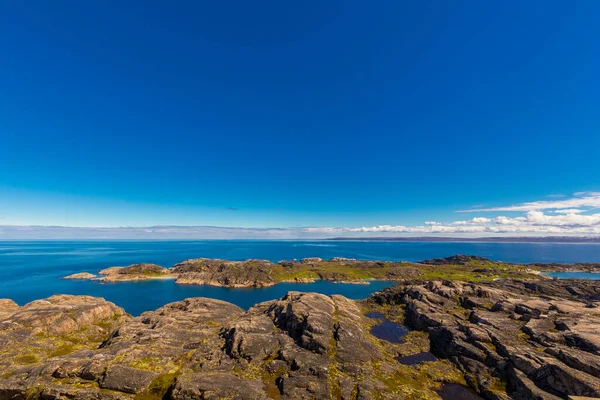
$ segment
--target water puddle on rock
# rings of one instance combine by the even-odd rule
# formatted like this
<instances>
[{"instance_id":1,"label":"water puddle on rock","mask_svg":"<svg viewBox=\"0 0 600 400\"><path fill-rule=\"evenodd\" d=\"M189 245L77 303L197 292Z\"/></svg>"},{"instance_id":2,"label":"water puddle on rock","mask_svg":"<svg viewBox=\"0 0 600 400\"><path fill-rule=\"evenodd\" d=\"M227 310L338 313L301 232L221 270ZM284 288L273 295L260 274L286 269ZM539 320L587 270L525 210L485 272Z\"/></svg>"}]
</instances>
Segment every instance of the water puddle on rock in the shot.
<instances>
[{"instance_id":1,"label":"water puddle on rock","mask_svg":"<svg viewBox=\"0 0 600 400\"><path fill-rule=\"evenodd\" d=\"M407 327L401 324L395 323L386 319L383 314L376 312L373 312L366 314L367 317L375 319L380 319L383 321L372 328L370 332L376 337L380 339L388 341L392 343L403 343L403 337L410 331Z\"/></svg>"},{"instance_id":2,"label":"water puddle on rock","mask_svg":"<svg viewBox=\"0 0 600 400\"><path fill-rule=\"evenodd\" d=\"M430 352L425 352L407 356L395 358L400 363L406 365L416 365L425 362L431 362L436 361L439 359Z\"/></svg>"},{"instance_id":3,"label":"water puddle on rock","mask_svg":"<svg viewBox=\"0 0 600 400\"><path fill-rule=\"evenodd\" d=\"M469 389L461 385L457 384L446 384L437 392L443 400L482 400L482 398L473 392Z\"/></svg>"}]
</instances>

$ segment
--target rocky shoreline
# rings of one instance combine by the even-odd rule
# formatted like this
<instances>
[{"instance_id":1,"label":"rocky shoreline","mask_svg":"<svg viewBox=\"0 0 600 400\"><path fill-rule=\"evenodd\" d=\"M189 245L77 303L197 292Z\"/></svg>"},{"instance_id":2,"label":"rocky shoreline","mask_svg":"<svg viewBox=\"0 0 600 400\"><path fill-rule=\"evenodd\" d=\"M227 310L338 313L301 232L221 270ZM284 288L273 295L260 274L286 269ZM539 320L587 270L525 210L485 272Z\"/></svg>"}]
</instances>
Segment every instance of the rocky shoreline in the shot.
<instances>
[{"instance_id":1,"label":"rocky shoreline","mask_svg":"<svg viewBox=\"0 0 600 400\"><path fill-rule=\"evenodd\" d=\"M99 271L97 275L86 272L72 274L63 278L71 280L91 280L103 282L119 282L164 279L173 279L177 284L194 285L209 285L235 288L260 287L268 287L280 282L312 283L319 279L343 283L367 284L371 280L401 281L410 278L433 279L456 279L468 281L478 281L505 278L532 279L544 279L540 275L541 271L577 271L600 272L600 264L510 264L473 256L458 255L445 258L420 261L420 263L361 260L338 258L327 260L315 257L275 263L265 260L232 261L202 258L186 260L170 268L166 268L153 264L135 264L124 267L112 267Z\"/></svg>"},{"instance_id":2,"label":"rocky shoreline","mask_svg":"<svg viewBox=\"0 0 600 400\"><path fill-rule=\"evenodd\" d=\"M423 399L454 398L446 393L469 386L472 398L499 399L563 399L572 396L600 397L600 284L592 281L574 281L499 279L474 283L459 281L416 278L403 281L360 302L342 296L292 292L280 299L260 303L246 311L232 304L214 299L193 298L167 305L134 318L119 307L98 297L59 295L20 306L9 300L0 300L0 399L168 399Z\"/></svg>"}]
</instances>

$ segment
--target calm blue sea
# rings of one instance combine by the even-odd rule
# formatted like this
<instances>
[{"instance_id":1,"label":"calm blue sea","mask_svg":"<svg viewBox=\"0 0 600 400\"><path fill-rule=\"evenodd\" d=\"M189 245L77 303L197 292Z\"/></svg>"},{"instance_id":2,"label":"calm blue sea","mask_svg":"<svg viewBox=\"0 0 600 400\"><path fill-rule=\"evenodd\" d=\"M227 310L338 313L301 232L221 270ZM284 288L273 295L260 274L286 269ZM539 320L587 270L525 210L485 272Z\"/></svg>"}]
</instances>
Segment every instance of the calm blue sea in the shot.
<instances>
[{"instance_id":1,"label":"calm blue sea","mask_svg":"<svg viewBox=\"0 0 600 400\"><path fill-rule=\"evenodd\" d=\"M354 299L362 298L391 284L387 282L374 282L370 285L353 285L319 282L312 284L298 284L286 283L260 289L232 289L204 286L191 286L177 285L172 281L117 283L110 284L85 281L64 281L61 277L78 272L93 272L111 266L143 262L154 263L167 267L186 259L200 257L240 260L257 258L275 261L315 256L324 258L343 257L362 259L402 260L415 261L428 258L443 257L459 253L482 256L497 260L526 263L531 262L600 262L600 245L592 244L465 243L412 242L291 241L264 241L232 240L228 241L14 241L0 242L0 298L10 298L21 304L60 293L99 296L116 303L135 315L147 310L153 310L169 302L199 296L217 298L248 308L255 303L280 297L290 290L313 291L329 294L339 293Z\"/></svg>"}]
</instances>

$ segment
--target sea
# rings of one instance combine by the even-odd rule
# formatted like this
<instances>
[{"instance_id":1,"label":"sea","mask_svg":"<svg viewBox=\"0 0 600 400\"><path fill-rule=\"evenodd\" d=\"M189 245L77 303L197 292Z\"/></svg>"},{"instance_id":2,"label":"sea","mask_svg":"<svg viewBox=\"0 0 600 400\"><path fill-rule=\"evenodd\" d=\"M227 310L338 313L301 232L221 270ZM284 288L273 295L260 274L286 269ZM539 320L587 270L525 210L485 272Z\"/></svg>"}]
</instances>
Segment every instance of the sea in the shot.
<instances>
[{"instance_id":1,"label":"sea","mask_svg":"<svg viewBox=\"0 0 600 400\"><path fill-rule=\"evenodd\" d=\"M261 259L273 261L318 257L324 258L343 257L370 260L414 261L460 254L476 255L507 262L526 263L555 263L600 262L600 244L516 243L412 242L326 241L197 240L193 241L0 241L0 298L11 298L20 305L56 294L88 295L102 297L117 304L133 315L156 309L165 304L191 297L207 297L225 300L246 309L257 303L282 297L289 291L311 291L329 295L340 294L353 299L361 299L394 283L383 281L373 281L368 285L346 284L319 281L311 284L282 283L266 288L226 288L203 285L177 285L173 280L109 283L63 280L62 277L79 272L94 272L112 266L124 266L134 263L152 263L168 267L186 259L202 257L232 260ZM600 279L600 274L580 274L576 276L554 275L558 278Z\"/></svg>"}]
</instances>

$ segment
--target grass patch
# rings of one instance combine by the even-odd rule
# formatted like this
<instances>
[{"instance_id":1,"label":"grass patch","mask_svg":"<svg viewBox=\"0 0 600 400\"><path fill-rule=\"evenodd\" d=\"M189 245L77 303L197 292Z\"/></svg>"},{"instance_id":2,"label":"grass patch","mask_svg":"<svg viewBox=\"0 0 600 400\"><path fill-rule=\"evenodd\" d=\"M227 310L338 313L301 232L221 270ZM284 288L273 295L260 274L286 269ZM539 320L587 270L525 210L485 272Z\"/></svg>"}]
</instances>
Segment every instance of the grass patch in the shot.
<instances>
[{"instance_id":1,"label":"grass patch","mask_svg":"<svg viewBox=\"0 0 600 400\"><path fill-rule=\"evenodd\" d=\"M76 345L70 344L66 343L58 347L53 351L48 354L48 357L52 358L53 357L57 357L66 355L71 353L78 348L77 347Z\"/></svg>"},{"instance_id":2,"label":"grass patch","mask_svg":"<svg viewBox=\"0 0 600 400\"><path fill-rule=\"evenodd\" d=\"M39 362L39 358L37 355L33 354L25 354L14 359L18 364L25 365L34 364L38 362Z\"/></svg>"},{"instance_id":3,"label":"grass patch","mask_svg":"<svg viewBox=\"0 0 600 400\"><path fill-rule=\"evenodd\" d=\"M159 376L153 380L147 390L143 392L137 394L134 399L137 400L159 400L163 399L169 390L169 389L174 383L179 373L175 371L175 373L164 374Z\"/></svg>"},{"instance_id":4,"label":"grass patch","mask_svg":"<svg viewBox=\"0 0 600 400\"><path fill-rule=\"evenodd\" d=\"M7 379L14 375L14 371L8 371L6 372L1 375L0 376L3 379Z\"/></svg>"},{"instance_id":5,"label":"grass patch","mask_svg":"<svg viewBox=\"0 0 600 400\"><path fill-rule=\"evenodd\" d=\"M151 371L159 371L163 370L167 368L176 367L170 361L165 363L163 359L159 357L147 357L131 362L128 366L142 370Z\"/></svg>"}]
</instances>

